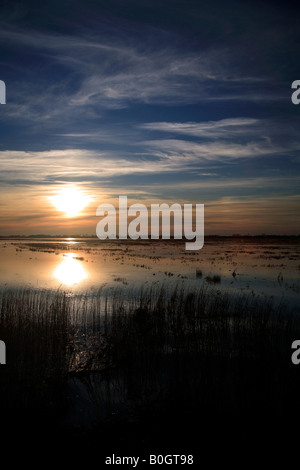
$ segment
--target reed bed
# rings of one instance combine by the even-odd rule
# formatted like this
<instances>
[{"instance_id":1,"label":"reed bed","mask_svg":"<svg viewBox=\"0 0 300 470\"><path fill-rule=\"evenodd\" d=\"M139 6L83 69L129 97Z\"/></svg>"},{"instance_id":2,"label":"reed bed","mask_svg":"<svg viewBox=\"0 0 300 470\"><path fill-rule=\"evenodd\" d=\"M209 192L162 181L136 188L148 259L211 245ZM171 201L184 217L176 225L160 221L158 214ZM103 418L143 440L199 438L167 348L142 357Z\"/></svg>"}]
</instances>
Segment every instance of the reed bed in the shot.
<instances>
[{"instance_id":1,"label":"reed bed","mask_svg":"<svg viewBox=\"0 0 300 470\"><path fill-rule=\"evenodd\" d=\"M165 288L129 290L126 286L74 296L67 292L28 289L18 290L2 289L0 297L0 330L7 347L7 365L1 368L0 395L0 412L19 413L25 412L47 415L61 426L77 425L96 428L100 423L131 419L142 420L149 416L202 416L206 413L242 412L257 409L286 412L300 384L299 374L291 362L291 343L300 337L300 320L298 314L286 313L284 305L275 306L270 299L242 294L233 296L212 286L203 286L196 290L186 289L180 284L171 291ZM74 398L84 390L85 406L78 405Z\"/></svg>"}]
</instances>

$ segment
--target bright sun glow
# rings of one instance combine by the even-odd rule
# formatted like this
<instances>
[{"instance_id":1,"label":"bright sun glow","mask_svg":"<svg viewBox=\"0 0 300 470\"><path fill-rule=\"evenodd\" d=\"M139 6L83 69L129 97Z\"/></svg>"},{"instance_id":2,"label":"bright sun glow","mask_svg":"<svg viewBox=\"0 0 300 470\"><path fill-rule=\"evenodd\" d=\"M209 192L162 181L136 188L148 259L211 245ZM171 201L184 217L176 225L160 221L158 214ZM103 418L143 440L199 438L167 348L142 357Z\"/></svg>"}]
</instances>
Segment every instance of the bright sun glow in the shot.
<instances>
[{"instance_id":1,"label":"bright sun glow","mask_svg":"<svg viewBox=\"0 0 300 470\"><path fill-rule=\"evenodd\" d=\"M79 283L87 278L87 274L79 260L73 259L77 256L74 252L65 254L65 258L62 262L56 269L54 273L54 277L64 284L70 286Z\"/></svg>"},{"instance_id":2,"label":"bright sun glow","mask_svg":"<svg viewBox=\"0 0 300 470\"><path fill-rule=\"evenodd\" d=\"M72 187L73 188L68 188L60 191L57 195L49 197L50 200L59 211L65 212L68 217L72 217L77 216L82 209L90 202L90 197L81 191L77 189Z\"/></svg>"}]
</instances>

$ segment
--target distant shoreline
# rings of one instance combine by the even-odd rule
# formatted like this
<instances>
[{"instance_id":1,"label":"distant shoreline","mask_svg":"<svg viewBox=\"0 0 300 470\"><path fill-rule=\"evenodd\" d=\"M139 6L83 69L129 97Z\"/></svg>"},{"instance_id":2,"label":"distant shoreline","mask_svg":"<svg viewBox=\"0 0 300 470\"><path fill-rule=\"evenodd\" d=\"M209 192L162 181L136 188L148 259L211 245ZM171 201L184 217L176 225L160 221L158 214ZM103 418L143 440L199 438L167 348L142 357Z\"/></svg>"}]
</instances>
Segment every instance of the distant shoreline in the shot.
<instances>
[{"instance_id":1,"label":"distant shoreline","mask_svg":"<svg viewBox=\"0 0 300 470\"><path fill-rule=\"evenodd\" d=\"M224 239L243 239L247 240L256 239L300 239L300 234L296 235L284 235L272 234L244 235L240 234L224 235L219 235L214 234L210 235L205 235L205 240ZM37 234L33 235L0 235L0 240L15 240L42 239L92 239L99 240L97 236L95 235L52 235L44 234L40 235ZM126 240L117 238L114 240L106 239L108 240L100 240L102 242L125 242L136 243L143 242L172 241L182 243L186 239L179 240L173 239L175 238L171 236L169 240L161 238L157 239L144 239L132 240L128 239Z\"/></svg>"}]
</instances>

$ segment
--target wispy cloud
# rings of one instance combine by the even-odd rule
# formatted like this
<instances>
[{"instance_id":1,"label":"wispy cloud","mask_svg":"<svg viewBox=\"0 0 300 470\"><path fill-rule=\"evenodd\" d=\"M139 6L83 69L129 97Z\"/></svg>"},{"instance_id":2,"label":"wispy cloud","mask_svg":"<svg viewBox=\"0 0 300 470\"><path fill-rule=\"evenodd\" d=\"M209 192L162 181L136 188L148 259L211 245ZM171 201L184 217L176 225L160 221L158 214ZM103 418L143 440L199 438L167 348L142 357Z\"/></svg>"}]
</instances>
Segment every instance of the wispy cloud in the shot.
<instances>
[{"instance_id":1,"label":"wispy cloud","mask_svg":"<svg viewBox=\"0 0 300 470\"><path fill-rule=\"evenodd\" d=\"M237 163L244 158L258 159L264 156L276 156L284 155L296 160L300 147L297 130L282 120L237 117L213 121L195 122L155 122L140 124L141 128L155 135L154 139L144 141L143 144L150 154L162 159L167 159L171 166L185 162L187 166L196 168L197 164L207 164L221 162L225 164ZM160 134L169 138L158 138Z\"/></svg>"},{"instance_id":2,"label":"wispy cloud","mask_svg":"<svg viewBox=\"0 0 300 470\"><path fill-rule=\"evenodd\" d=\"M181 47L177 37L158 30L145 43L136 41L129 37L125 38L116 32L114 36L96 35L82 29L76 34L61 34L3 26L0 35L0 42L8 47L26 47L26 54L40 58L38 70L33 66L32 71L26 70L26 80L21 80L23 69L18 64L20 80L13 90L13 97L6 113L12 117L20 117L26 114L27 119L48 121L55 118L74 117L74 108L89 108L90 116L98 116L104 109L120 109L128 107L130 103L146 103L176 105L198 103L202 100L223 98L249 100L257 94L261 84L266 78L246 74L233 65L232 52L221 45L198 51ZM58 80L53 81L53 72L57 75ZM60 73L64 78L63 82L59 79ZM244 90L238 94L237 88ZM266 91L265 98L270 95Z\"/></svg>"},{"instance_id":3,"label":"wispy cloud","mask_svg":"<svg viewBox=\"0 0 300 470\"><path fill-rule=\"evenodd\" d=\"M285 151L285 147L262 141L255 140L242 144L224 141L220 142L197 143L189 141L176 139L163 139L143 142L151 150L153 154L175 165L185 165L217 161L220 161L229 163L237 159L254 157L258 158L259 156L275 154ZM293 146L293 150L300 150L300 143Z\"/></svg>"},{"instance_id":4,"label":"wispy cloud","mask_svg":"<svg viewBox=\"0 0 300 470\"><path fill-rule=\"evenodd\" d=\"M142 124L139 126L144 129L153 131L154 130L164 132L194 136L199 137L211 137L215 138L220 137L226 138L241 134L243 135L255 132L257 132L257 126L262 124L259 119L238 117L236 118L229 118L216 121L192 122L154 122Z\"/></svg>"}]
</instances>

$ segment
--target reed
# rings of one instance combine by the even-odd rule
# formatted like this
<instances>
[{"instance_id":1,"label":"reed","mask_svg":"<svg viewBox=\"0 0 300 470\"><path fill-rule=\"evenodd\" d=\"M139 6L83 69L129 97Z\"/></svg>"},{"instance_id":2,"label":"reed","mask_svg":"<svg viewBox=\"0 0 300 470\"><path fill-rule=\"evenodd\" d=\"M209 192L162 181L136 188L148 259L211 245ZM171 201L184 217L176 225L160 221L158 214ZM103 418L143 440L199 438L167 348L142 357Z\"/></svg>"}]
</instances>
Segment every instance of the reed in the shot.
<instances>
[{"instance_id":1,"label":"reed","mask_svg":"<svg viewBox=\"0 0 300 470\"><path fill-rule=\"evenodd\" d=\"M200 416L206 413L242 412L257 409L266 409L286 412L291 402L296 403L296 391L299 386L299 374L291 363L291 343L300 336L300 316L286 313L283 305L275 306L270 299L243 294L235 295L219 291L215 286L205 285L196 290L186 289L179 284L171 291L165 288L129 289L124 286L112 289L103 288L92 294L71 295L66 292L28 289L18 290L2 290L0 297L0 330L7 347L7 365L2 367L0 385L1 411L39 413L54 417L58 424L74 422L65 416L66 406L89 427L103 421L114 422L120 418L141 420L150 415L171 416L176 411L176 416ZM74 395L81 393L84 388L87 402L82 417L74 402Z\"/></svg>"}]
</instances>

